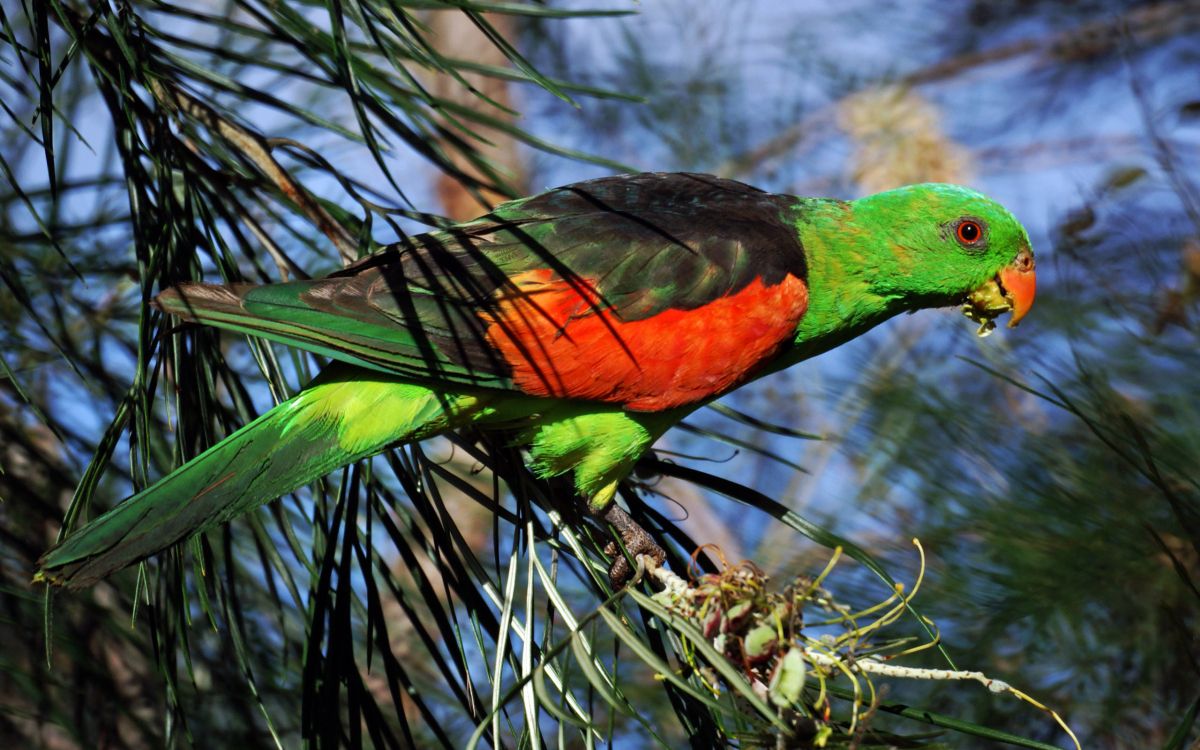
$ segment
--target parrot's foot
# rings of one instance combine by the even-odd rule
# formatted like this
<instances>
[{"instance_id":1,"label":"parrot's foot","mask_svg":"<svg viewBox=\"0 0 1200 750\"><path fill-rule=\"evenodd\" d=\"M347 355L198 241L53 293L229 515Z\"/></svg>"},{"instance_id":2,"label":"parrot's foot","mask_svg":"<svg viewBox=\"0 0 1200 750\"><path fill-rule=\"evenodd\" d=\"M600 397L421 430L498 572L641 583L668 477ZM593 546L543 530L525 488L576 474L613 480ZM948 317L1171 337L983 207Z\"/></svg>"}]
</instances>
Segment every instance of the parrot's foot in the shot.
<instances>
[{"instance_id":1,"label":"parrot's foot","mask_svg":"<svg viewBox=\"0 0 1200 750\"><path fill-rule=\"evenodd\" d=\"M609 573L611 586L615 589L619 589L629 582L635 571L629 559L636 561L641 554L651 556L660 566L666 561L666 553L654 540L652 536L633 520L627 513L613 502L599 516L611 525L620 533L620 543L614 541L605 546L604 553L614 560Z\"/></svg>"}]
</instances>

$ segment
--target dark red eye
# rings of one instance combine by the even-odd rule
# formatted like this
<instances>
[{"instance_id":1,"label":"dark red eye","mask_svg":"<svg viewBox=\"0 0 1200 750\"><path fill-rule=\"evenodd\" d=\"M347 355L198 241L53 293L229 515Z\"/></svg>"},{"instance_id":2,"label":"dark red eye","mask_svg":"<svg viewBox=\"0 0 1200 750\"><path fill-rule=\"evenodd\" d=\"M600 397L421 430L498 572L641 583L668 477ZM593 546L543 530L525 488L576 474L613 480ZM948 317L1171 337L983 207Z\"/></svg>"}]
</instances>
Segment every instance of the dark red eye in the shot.
<instances>
[{"instance_id":1,"label":"dark red eye","mask_svg":"<svg viewBox=\"0 0 1200 750\"><path fill-rule=\"evenodd\" d=\"M963 220L957 226L956 232L957 238L962 244L969 245L974 244L980 240L983 234L982 226L977 222L972 220Z\"/></svg>"}]
</instances>

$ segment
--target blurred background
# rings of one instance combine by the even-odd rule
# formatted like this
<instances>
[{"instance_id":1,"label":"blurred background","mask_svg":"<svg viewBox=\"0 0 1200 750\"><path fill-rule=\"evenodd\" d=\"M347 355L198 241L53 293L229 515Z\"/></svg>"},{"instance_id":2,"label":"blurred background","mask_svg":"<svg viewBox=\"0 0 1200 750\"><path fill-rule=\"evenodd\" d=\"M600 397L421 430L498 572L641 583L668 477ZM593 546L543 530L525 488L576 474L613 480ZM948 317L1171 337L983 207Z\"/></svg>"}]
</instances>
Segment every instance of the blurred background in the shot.
<instances>
[{"instance_id":1,"label":"blurred background","mask_svg":"<svg viewBox=\"0 0 1200 750\"><path fill-rule=\"evenodd\" d=\"M155 478L306 382L314 361L289 351L199 330L178 335L144 304L163 287L187 278L269 280L327 274L358 253L448 218L471 219L502 199L621 170L714 172L776 192L849 198L917 181L961 182L1004 202L1028 227L1038 260L1039 301L1020 327L983 338L954 310L900 317L826 355L752 384L692 417L655 446L658 459L729 479L865 550L896 580L912 583L921 562L910 539L919 537L928 561L916 607L936 624L954 665L1009 682L1061 713L1087 748L1195 748L1200 675L1200 356L1196 333L1200 274L1200 3L1193 1L756 2L752 0L625 2L469 3L441 12L435 2L3 2L0 105L0 580L0 736L9 747L299 746L464 746L488 711L477 706L512 686L522 651L498 635L509 627L493 589L531 541L513 529L546 517L500 490L499 454L441 440L379 459L89 591L50 595L29 583L37 556L54 540L66 512L76 524ZM667 472L640 475L626 498L652 527L673 527L677 560L710 543L729 561L751 560L779 582L820 572L832 553L769 510L756 510ZM884 698L1061 748L1070 741L1044 713L974 684L885 680ZM627 693L654 727L611 717L607 741L618 747L683 746L695 731L662 694L639 693L633 667ZM825 582L840 600L867 607L891 592L867 567L844 560ZM871 721L879 730L920 735L933 727L881 713ZM995 740L953 732L912 744L992 747ZM531 742L516 697L508 725L507 747ZM579 574L562 589L581 608L596 600ZM552 616L531 626L548 644L563 636ZM905 663L946 667L945 657L928 650ZM586 732L553 740L581 748ZM922 635L913 617L897 633Z\"/></svg>"}]
</instances>

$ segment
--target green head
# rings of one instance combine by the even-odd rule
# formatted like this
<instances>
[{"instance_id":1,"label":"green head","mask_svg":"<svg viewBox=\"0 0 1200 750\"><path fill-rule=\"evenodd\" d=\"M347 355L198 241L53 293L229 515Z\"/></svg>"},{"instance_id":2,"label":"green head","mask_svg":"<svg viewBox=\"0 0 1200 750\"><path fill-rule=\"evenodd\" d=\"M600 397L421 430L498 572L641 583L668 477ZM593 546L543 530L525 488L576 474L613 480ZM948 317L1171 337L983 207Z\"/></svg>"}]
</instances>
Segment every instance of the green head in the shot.
<instances>
[{"instance_id":1,"label":"green head","mask_svg":"<svg viewBox=\"0 0 1200 750\"><path fill-rule=\"evenodd\" d=\"M855 335L898 312L922 308L962 305L967 316L981 324L981 334L994 328L993 320L1004 312L1011 312L1010 327L1016 324L1029 310L1035 294L1034 259L1026 231L1006 208L977 192L956 185L930 183L902 187L849 202L813 201L802 208L798 227L808 255L810 269L810 307L798 331L797 344L828 348L823 340L838 326L856 328Z\"/></svg>"},{"instance_id":2,"label":"green head","mask_svg":"<svg viewBox=\"0 0 1200 750\"><path fill-rule=\"evenodd\" d=\"M1002 296L1008 298L1015 322L1026 313L1033 300L1033 257L1027 233L1007 209L983 195L960 186L932 183L908 186L862 198L850 204L855 223L874 236L868 252L877 255L877 271L869 281L871 291L882 296L899 295L918 302L918 307L933 306L920 303L947 300L952 304L967 301L971 293L995 281ZM1015 290L1007 288L1002 277L1013 276L1016 271L1022 278L1014 279Z\"/></svg>"}]
</instances>

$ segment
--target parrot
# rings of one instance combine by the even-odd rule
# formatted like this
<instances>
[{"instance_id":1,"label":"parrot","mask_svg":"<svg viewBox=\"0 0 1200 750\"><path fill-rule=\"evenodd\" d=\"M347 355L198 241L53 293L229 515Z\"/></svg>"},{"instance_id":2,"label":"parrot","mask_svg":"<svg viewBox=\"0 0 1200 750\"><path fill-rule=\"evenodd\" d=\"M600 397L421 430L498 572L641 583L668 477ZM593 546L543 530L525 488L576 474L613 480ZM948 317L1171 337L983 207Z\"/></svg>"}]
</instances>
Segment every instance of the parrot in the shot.
<instances>
[{"instance_id":1,"label":"parrot","mask_svg":"<svg viewBox=\"0 0 1200 750\"><path fill-rule=\"evenodd\" d=\"M615 502L617 487L659 437L693 411L747 383L837 347L902 312L957 306L987 334L1002 313L1013 327L1030 311L1036 288L1035 259L1026 229L1004 206L966 187L937 183L910 185L852 200L773 194L732 179L689 173L639 173L595 178L504 203L477 219L403 239L322 278L263 284L184 283L164 290L153 304L175 318L308 350L333 360L306 387L162 478L61 539L40 558L36 580L72 587L89 586L117 571L314 481L325 474L398 445L465 428L514 434L530 469L542 478L567 476L588 512L613 524L631 553L662 551Z\"/></svg>"}]
</instances>

